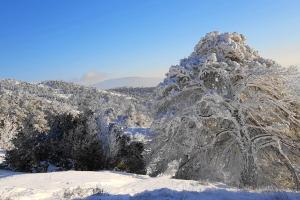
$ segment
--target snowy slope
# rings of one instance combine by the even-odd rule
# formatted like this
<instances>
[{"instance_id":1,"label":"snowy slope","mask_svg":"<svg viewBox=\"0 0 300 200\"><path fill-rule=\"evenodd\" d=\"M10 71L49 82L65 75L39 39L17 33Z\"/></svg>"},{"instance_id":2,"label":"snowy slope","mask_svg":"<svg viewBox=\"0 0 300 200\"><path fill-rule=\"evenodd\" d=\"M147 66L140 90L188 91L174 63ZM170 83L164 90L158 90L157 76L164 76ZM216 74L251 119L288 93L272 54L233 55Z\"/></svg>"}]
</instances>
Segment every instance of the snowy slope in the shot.
<instances>
[{"instance_id":1,"label":"snowy slope","mask_svg":"<svg viewBox=\"0 0 300 200\"><path fill-rule=\"evenodd\" d=\"M219 199L254 200L270 200L275 198L275 196L283 196L288 195L290 200L300 199L300 195L296 193L274 194L268 193L243 192L236 189L227 187L221 184L202 183L197 181L181 180L170 179L169 177L162 177L152 178L145 176L107 171L93 172L82 171L84 172L73 171L33 174L11 174L7 177L1 178L2 171L0 171L0 199L33 200L56 199L71 199L77 197L81 197L89 200L104 199L110 200L115 199L201 199L206 200ZM91 195L98 191L103 188L103 194L96 196Z\"/></svg>"}]
</instances>

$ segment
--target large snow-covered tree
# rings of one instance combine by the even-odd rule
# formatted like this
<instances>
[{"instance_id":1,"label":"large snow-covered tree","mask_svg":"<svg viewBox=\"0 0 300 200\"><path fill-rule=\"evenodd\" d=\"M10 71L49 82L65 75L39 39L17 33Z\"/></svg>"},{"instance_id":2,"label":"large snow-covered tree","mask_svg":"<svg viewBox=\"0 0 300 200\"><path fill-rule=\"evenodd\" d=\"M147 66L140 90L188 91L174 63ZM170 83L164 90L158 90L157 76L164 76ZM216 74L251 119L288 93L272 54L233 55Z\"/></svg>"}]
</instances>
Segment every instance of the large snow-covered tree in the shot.
<instances>
[{"instance_id":1,"label":"large snow-covered tree","mask_svg":"<svg viewBox=\"0 0 300 200\"><path fill-rule=\"evenodd\" d=\"M299 174L300 160L300 104L299 97L292 83L299 81L298 71L293 68L284 68L273 61L260 57L258 53L245 44L245 37L237 33L223 33L213 32L206 35L196 46L194 51L188 58L181 60L180 65L172 66L164 81L157 90L156 100L156 118L152 127L158 134L151 144L151 153L149 154L148 173L154 175L175 170L175 177L193 179L208 179L245 187L272 186L288 188L300 188Z\"/></svg>"}]
</instances>

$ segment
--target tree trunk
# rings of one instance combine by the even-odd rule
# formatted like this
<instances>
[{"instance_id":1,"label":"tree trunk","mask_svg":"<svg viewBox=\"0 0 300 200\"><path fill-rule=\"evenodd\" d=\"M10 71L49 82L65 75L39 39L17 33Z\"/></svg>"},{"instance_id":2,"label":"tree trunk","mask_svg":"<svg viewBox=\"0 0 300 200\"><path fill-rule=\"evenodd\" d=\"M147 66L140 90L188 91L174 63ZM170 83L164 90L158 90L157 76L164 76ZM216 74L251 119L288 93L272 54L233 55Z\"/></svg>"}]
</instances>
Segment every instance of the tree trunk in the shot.
<instances>
[{"instance_id":1,"label":"tree trunk","mask_svg":"<svg viewBox=\"0 0 300 200\"><path fill-rule=\"evenodd\" d=\"M253 188L253 189L257 187L257 178L258 176L257 171L257 167L255 162L254 157L251 150L247 151L249 152L243 152L242 158L243 160L243 166L241 174L241 178L240 183L242 187L246 187Z\"/></svg>"},{"instance_id":2,"label":"tree trunk","mask_svg":"<svg viewBox=\"0 0 300 200\"><path fill-rule=\"evenodd\" d=\"M286 166L290 172L292 176L293 180L295 184L295 188L296 190L300 190L300 180L298 175L294 168L289 159L282 151L275 147L273 147L273 149L276 153L279 158Z\"/></svg>"}]
</instances>

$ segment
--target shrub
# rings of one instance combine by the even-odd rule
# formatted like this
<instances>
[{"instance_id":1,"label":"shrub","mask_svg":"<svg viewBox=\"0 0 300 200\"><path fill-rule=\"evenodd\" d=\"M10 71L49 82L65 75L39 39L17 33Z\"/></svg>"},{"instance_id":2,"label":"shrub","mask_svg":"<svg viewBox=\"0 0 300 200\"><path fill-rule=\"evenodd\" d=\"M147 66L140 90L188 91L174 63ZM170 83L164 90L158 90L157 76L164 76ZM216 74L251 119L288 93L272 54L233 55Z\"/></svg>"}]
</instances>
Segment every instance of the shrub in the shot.
<instances>
[{"instance_id":1,"label":"shrub","mask_svg":"<svg viewBox=\"0 0 300 200\"><path fill-rule=\"evenodd\" d=\"M89 111L73 119L70 115L65 116L65 115L58 117L57 123L54 125L55 129L51 135L50 142L52 149L53 154L50 157L51 161L67 169L72 168L78 170L96 170L103 169L105 165L104 160L104 156L102 152L102 145L100 140L98 137L98 130L95 125L93 128L93 113Z\"/></svg>"},{"instance_id":2,"label":"shrub","mask_svg":"<svg viewBox=\"0 0 300 200\"><path fill-rule=\"evenodd\" d=\"M6 156L6 160L5 162L9 164L9 166L16 170L29 172L34 171L44 171L42 168L44 162L48 157L49 153L47 152L47 148L46 137L45 133L39 133L35 131L28 133L23 130L17 134L16 138L13 139L13 144L15 148L7 152Z\"/></svg>"},{"instance_id":3,"label":"shrub","mask_svg":"<svg viewBox=\"0 0 300 200\"><path fill-rule=\"evenodd\" d=\"M41 133L31 127L30 125L23 129L12 142L14 146L13 150L8 151L6 161L11 168L21 171L32 172L42 172L47 171L48 166L50 163L65 169L88 170L98 170L104 168L102 148L101 143L97 136L97 131L90 128L91 124L89 123L93 113L87 112L75 117L67 114L63 114L55 117L54 121L50 130L48 133Z\"/></svg>"},{"instance_id":4,"label":"shrub","mask_svg":"<svg viewBox=\"0 0 300 200\"><path fill-rule=\"evenodd\" d=\"M92 112L88 111L75 116L67 114L63 114L53 117L49 132L40 132L33 127L30 123L26 124L23 128L12 141L14 148L8 151L6 161L9 167L18 171L33 172L47 172L49 165L53 165L63 170L75 169L76 170L88 170L115 169L133 173L145 174L145 164L143 156L144 145L139 142L131 141L129 137L123 133L121 128L117 129L115 137L116 141L116 153L111 157L103 153L103 145L98 136L99 130Z\"/></svg>"},{"instance_id":5,"label":"shrub","mask_svg":"<svg viewBox=\"0 0 300 200\"><path fill-rule=\"evenodd\" d=\"M117 140L118 144L118 151L115 160L116 160L114 164L115 165L117 169L131 173L145 174L146 173L145 168L145 162L142 154L144 150L144 146L142 142L131 141L129 136L123 134L118 136Z\"/></svg>"}]
</instances>

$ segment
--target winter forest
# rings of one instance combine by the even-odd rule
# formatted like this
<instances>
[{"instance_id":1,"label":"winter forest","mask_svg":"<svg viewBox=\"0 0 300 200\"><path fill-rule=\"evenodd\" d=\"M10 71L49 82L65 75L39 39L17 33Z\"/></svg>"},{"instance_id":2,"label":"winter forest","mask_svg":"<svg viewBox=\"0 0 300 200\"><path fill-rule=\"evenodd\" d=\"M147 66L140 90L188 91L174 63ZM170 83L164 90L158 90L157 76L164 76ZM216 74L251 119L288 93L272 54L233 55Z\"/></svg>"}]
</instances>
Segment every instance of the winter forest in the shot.
<instances>
[{"instance_id":1,"label":"winter forest","mask_svg":"<svg viewBox=\"0 0 300 200\"><path fill-rule=\"evenodd\" d=\"M61 81L43 81L35 83L6 79L0 80L0 157L0 199L169 199L244 199L255 200L288 199L295 200L300 198L300 76L297 67L283 67L275 61L261 57L257 51L247 45L245 36L238 33L209 32L195 46L193 52L186 58L181 59L179 63L170 67L163 81L155 87L126 87L103 90ZM71 189L58 184L54 187L64 187L63 192L51 187L23 189L37 180L46 181L47 175L56 180L57 176L65 177L65 181L69 180ZM83 187L84 180L96 184ZM40 192L51 190L51 194ZM72 181L76 177L81 181Z\"/></svg>"}]
</instances>

